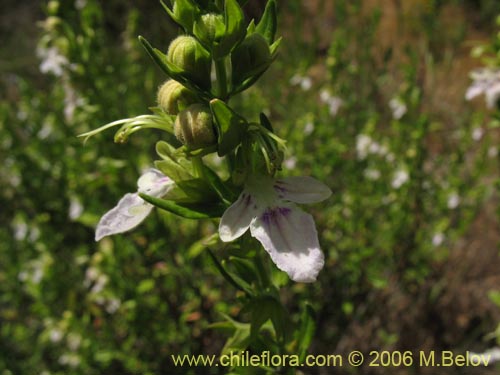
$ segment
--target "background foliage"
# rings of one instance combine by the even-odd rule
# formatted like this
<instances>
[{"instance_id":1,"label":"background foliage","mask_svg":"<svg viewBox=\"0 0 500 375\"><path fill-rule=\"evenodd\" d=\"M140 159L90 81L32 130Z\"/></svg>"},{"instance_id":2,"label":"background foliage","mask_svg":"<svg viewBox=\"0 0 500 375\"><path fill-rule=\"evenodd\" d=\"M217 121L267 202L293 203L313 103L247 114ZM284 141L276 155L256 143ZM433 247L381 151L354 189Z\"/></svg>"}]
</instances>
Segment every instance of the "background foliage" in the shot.
<instances>
[{"instance_id":1,"label":"background foliage","mask_svg":"<svg viewBox=\"0 0 500 375\"><path fill-rule=\"evenodd\" d=\"M258 85L238 99L235 107L252 119L264 108L289 146L284 174L310 174L327 183L335 193L326 204L312 209L328 262L317 283L310 285L288 283L281 293L296 321L301 305L308 300L316 310L317 330L310 353L347 353L351 350L430 350L481 351L498 344L500 276L498 205L498 114L486 111L483 102L465 103L463 96L469 82L468 71L482 63L469 57L470 49L479 42L489 43L497 29L493 18L500 10L496 1L370 1L294 1L279 1L281 33L284 37L280 56ZM125 193L134 190L139 171L151 164L155 154L151 146L161 135L152 131L131 137L127 147L111 143L112 134L102 134L85 145L75 136L117 119L139 115L155 104L156 89L165 79L140 47L135 36L143 34L155 45L166 45L178 33L156 2L86 1L65 0L41 5L2 1L0 24L5 41L0 50L0 156L0 207L0 374L173 374L170 354L220 353L225 335L207 327L225 313L243 320L249 319L236 308L234 290L219 277L206 253L194 241L215 231L216 223L180 220L157 210L136 232L93 243L94 228L100 216ZM48 49L53 48L64 58L61 71L41 72ZM260 1L250 1L246 9L247 17L258 17L263 6ZM432 369L392 369L392 373L432 373Z\"/></svg>"}]
</instances>

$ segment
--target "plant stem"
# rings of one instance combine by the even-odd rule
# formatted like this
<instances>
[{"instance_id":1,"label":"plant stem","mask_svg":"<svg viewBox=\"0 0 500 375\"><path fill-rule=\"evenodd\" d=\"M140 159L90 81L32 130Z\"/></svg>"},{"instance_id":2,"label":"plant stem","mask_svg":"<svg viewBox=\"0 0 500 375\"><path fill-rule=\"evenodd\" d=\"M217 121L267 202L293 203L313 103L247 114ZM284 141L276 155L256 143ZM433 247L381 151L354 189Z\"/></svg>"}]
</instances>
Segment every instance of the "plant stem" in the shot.
<instances>
[{"instance_id":1,"label":"plant stem","mask_svg":"<svg viewBox=\"0 0 500 375\"><path fill-rule=\"evenodd\" d=\"M219 58L221 59L214 60L216 72L217 83L217 87L218 91L217 94L220 99L224 101L226 100L227 92L227 74L225 64L225 59L223 58Z\"/></svg>"}]
</instances>

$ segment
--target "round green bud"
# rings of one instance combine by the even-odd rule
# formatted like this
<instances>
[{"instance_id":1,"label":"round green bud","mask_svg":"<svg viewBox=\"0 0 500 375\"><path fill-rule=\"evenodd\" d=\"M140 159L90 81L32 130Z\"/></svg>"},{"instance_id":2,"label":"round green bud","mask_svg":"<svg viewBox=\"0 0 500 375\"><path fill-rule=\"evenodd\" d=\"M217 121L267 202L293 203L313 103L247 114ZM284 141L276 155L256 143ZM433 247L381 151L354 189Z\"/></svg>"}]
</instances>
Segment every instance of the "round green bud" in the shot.
<instances>
[{"instance_id":1,"label":"round green bud","mask_svg":"<svg viewBox=\"0 0 500 375\"><path fill-rule=\"evenodd\" d=\"M213 125L212 114L209 108L202 104L197 103L190 106L186 109L180 112L177 117L175 122L174 129L175 135L179 141L191 149L196 149L209 146L216 143L216 137Z\"/></svg>"},{"instance_id":2,"label":"round green bud","mask_svg":"<svg viewBox=\"0 0 500 375\"><path fill-rule=\"evenodd\" d=\"M200 41L206 45L211 46L218 37L220 37L225 29L224 18L221 14L209 13L201 16L196 20L194 28L194 34Z\"/></svg>"},{"instance_id":3,"label":"round green bud","mask_svg":"<svg viewBox=\"0 0 500 375\"><path fill-rule=\"evenodd\" d=\"M174 80L168 80L158 90L157 98L158 106L168 114L176 115L190 105L195 103L198 101L196 96L194 93L178 82Z\"/></svg>"},{"instance_id":4,"label":"round green bud","mask_svg":"<svg viewBox=\"0 0 500 375\"><path fill-rule=\"evenodd\" d=\"M203 88L210 88L211 61L210 54L194 37L188 36L180 36L171 42L168 50L167 57L168 61L175 66L189 79Z\"/></svg>"},{"instance_id":5,"label":"round green bud","mask_svg":"<svg viewBox=\"0 0 500 375\"><path fill-rule=\"evenodd\" d=\"M241 44L231 53L232 73L232 79L234 84L237 84L252 76L259 74L268 67L271 62L271 55L268 43L260 33L253 33L245 38Z\"/></svg>"},{"instance_id":6,"label":"round green bud","mask_svg":"<svg viewBox=\"0 0 500 375\"><path fill-rule=\"evenodd\" d=\"M47 7L47 13L50 15L55 15L58 13L60 5L59 1L53 0L52 0L48 2Z\"/></svg>"}]
</instances>

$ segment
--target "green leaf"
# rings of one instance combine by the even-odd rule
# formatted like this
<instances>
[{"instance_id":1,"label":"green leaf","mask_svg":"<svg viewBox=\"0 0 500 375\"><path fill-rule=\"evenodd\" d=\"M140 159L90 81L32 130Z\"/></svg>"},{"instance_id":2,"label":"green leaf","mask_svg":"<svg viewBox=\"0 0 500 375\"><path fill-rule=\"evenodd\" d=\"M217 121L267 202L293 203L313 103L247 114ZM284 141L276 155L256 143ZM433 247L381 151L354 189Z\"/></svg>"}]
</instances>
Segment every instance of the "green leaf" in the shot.
<instances>
[{"instance_id":1,"label":"green leaf","mask_svg":"<svg viewBox=\"0 0 500 375\"><path fill-rule=\"evenodd\" d=\"M222 101L218 99L215 99L210 102L210 106L215 119L218 136L218 155L223 156L227 154L237 147L241 142L246 130L248 124L245 119L237 114Z\"/></svg>"},{"instance_id":2,"label":"green leaf","mask_svg":"<svg viewBox=\"0 0 500 375\"><path fill-rule=\"evenodd\" d=\"M139 196L146 201L161 209L168 211L182 217L190 219L200 219L220 217L224 211L225 207L219 204L214 204L210 205L204 204L180 203L153 197L145 194L140 193Z\"/></svg>"},{"instance_id":3,"label":"green leaf","mask_svg":"<svg viewBox=\"0 0 500 375\"><path fill-rule=\"evenodd\" d=\"M173 11L161 0L160 1L162 6L172 19L175 22L179 25L188 33L192 32L193 24L194 20L199 12L199 10L194 3L190 0L175 0L175 5Z\"/></svg>"},{"instance_id":4,"label":"green leaf","mask_svg":"<svg viewBox=\"0 0 500 375\"><path fill-rule=\"evenodd\" d=\"M164 160L160 160L154 162L156 168L160 170L164 174L170 178L177 183L183 180L188 179L192 177L184 168L170 159L166 159Z\"/></svg>"},{"instance_id":5,"label":"green leaf","mask_svg":"<svg viewBox=\"0 0 500 375\"><path fill-rule=\"evenodd\" d=\"M197 241L190 246L187 252L187 259L191 259L195 258L201 254L201 252L208 248L209 246L213 246L218 242L219 238L219 237L218 233L215 233L211 235L203 238Z\"/></svg>"},{"instance_id":6,"label":"green leaf","mask_svg":"<svg viewBox=\"0 0 500 375\"><path fill-rule=\"evenodd\" d=\"M298 350L301 363L304 360L306 355L309 347L312 341L316 328L315 313L311 305L307 303L304 307L301 316L301 324L297 334L296 340L298 344Z\"/></svg>"},{"instance_id":7,"label":"green leaf","mask_svg":"<svg viewBox=\"0 0 500 375\"><path fill-rule=\"evenodd\" d=\"M280 36L280 38L276 40L273 44L270 45L270 52L272 56L273 59L275 59L277 50L280 44L281 44L282 39Z\"/></svg>"},{"instance_id":8,"label":"green leaf","mask_svg":"<svg viewBox=\"0 0 500 375\"><path fill-rule=\"evenodd\" d=\"M171 78L177 81L189 89L197 93L200 98L204 100L209 100L213 97L210 92L201 87L196 84L178 68L174 65L169 62L165 54L160 51L152 46L146 39L139 35L139 40L150 56L160 68L163 72Z\"/></svg>"},{"instance_id":9,"label":"green leaf","mask_svg":"<svg viewBox=\"0 0 500 375\"><path fill-rule=\"evenodd\" d=\"M236 0L226 0L224 9L225 25L225 32L219 43L215 45L212 52L214 59L219 59L226 55L236 47L244 38L246 34L245 18L242 9Z\"/></svg>"},{"instance_id":10,"label":"green leaf","mask_svg":"<svg viewBox=\"0 0 500 375\"><path fill-rule=\"evenodd\" d=\"M283 339L285 335L285 329L287 321L286 313L281 303L273 296L269 295L265 295L251 301L249 307L251 314L251 337L254 339L258 337L261 328L267 320L271 320L277 338Z\"/></svg>"},{"instance_id":11,"label":"green leaf","mask_svg":"<svg viewBox=\"0 0 500 375\"><path fill-rule=\"evenodd\" d=\"M137 287L137 292L140 294L144 294L154 289L155 283L156 282L152 279L144 279L146 280L142 280Z\"/></svg>"},{"instance_id":12,"label":"green leaf","mask_svg":"<svg viewBox=\"0 0 500 375\"><path fill-rule=\"evenodd\" d=\"M258 274L254 264L249 260L231 256L229 259L231 264L241 278L250 284L250 283L255 282L258 278Z\"/></svg>"},{"instance_id":13,"label":"green leaf","mask_svg":"<svg viewBox=\"0 0 500 375\"><path fill-rule=\"evenodd\" d=\"M264 113L260 113L260 115L259 116L261 125L263 126L271 132L274 133L274 131L271 123L268 118Z\"/></svg>"},{"instance_id":14,"label":"green leaf","mask_svg":"<svg viewBox=\"0 0 500 375\"><path fill-rule=\"evenodd\" d=\"M215 172L207 166L203 164L203 172L204 176L210 185L210 186L216 193L221 200L229 205L233 202L235 197L233 193L225 184Z\"/></svg>"},{"instance_id":15,"label":"green leaf","mask_svg":"<svg viewBox=\"0 0 500 375\"><path fill-rule=\"evenodd\" d=\"M224 278L232 285L237 289L242 291L249 296L252 296L252 292L250 286L244 281L236 275L226 270L226 269L218 260L210 249L207 249L210 257L216 267Z\"/></svg>"},{"instance_id":16,"label":"green leaf","mask_svg":"<svg viewBox=\"0 0 500 375\"><path fill-rule=\"evenodd\" d=\"M270 46L274 41L275 36L277 28L277 6L275 0L269 0L267 4L264 12L262 17L260 21L256 26L255 31L261 34L265 38Z\"/></svg>"}]
</instances>

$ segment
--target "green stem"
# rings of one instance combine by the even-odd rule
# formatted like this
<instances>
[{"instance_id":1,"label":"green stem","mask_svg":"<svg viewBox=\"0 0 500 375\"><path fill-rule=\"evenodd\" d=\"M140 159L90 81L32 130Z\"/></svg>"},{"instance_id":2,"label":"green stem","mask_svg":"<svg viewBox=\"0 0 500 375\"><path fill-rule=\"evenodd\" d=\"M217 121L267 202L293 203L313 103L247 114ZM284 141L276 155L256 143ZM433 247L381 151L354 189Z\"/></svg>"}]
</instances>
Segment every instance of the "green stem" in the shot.
<instances>
[{"instance_id":1,"label":"green stem","mask_svg":"<svg viewBox=\"0 0 500 375\"><path fill-rule=\"evenodd\" d=\"M217 91L218 98L222 99L220 100L226 101L227 91L227 74L225 64L225 60L226 59L222 58L214 61L215 65L217 82L217 86L218 92Z\"/></svg>"},{"instance_id":2,"label":"green stem","mask_svg":"<svg viewBox=\"0 0 500 375\"><path fill-rule=\"evenodd\" d=\"M193 165L194 169L195 176L200 178L204 179L204 171L202 157L200 156L192 156L191 160Z\"/></svg>"}]
</instances>

